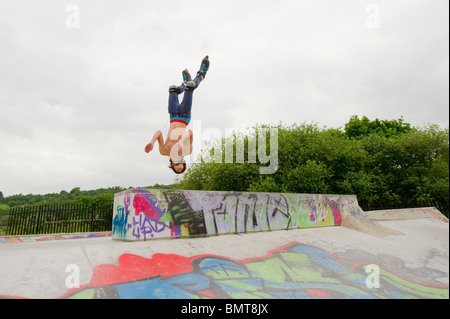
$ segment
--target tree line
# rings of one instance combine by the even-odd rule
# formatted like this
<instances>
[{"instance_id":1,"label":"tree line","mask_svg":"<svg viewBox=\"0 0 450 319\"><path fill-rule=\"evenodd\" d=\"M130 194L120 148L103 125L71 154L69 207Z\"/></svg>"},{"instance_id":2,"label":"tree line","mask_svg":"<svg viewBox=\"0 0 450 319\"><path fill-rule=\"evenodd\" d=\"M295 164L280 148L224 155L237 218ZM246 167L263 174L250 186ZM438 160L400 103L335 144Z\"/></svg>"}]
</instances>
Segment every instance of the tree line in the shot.
<instances>
[{"instance_id":1,"label":"tree line","mask_svg":"<svg viewBox=\"0 0 450 319\"><path fill-rule=\"evenodd\" d=\"M449 135L448 128L442 129L436 125L428 125L422 128L414 128L402 118L395 120L371 120L365 117L352 116L344 128L321 128L316 124L294 124L289 126L282 123L266 127L278 128L278 169L274 174L262 175L258 172L262 163L250 163L247 158L243 163L226 163L225 160L213 162L207 160L220 147L223 155L226 143L234 143L235 152L242 143L236 144L236 140L243 137L236 133L232 137L220 139L215 145L205 149L202 158L191 166L182 177L177 180L176 187L182 189L228 191L243 191L330 194L356 194L363 209L420 207L437 205L448 214L449 190ZM257 125L248 131L245 137L244 149L248 147L250 140L255 141L261 126ZM265 148L269 149L268 140Z\"/></svg>"},{"instance_id":2,"label":"tree line","mask_svg":"<svg viewBox=\"0 0 450 319\"><path fill-rule=\"evenodd\" d=\"M40 194L25 194L27 195L19 194L5 197L0 191L0 213L9 213L10 208L19 207L26 207L38 205L71 205L69 204L77 205L82 204L103 206L104 205L113 204L114 200L114 194L133 187L125 188L118 186L97 189L93 190L81 190L80 187L76 187L69 191L62 190L58 193L51 193L42 195ZM173 188L175 187L172 185L166 185L154 184L156 185L143 187L144 188L162 189Z\"/></svg>"},{"instance_id":3,"label":"tree line","mask_svg":"<svg viewBox=\"0 0 450 319\"><path fill-rule=\"evenodd\" d=\"M232 137L218 139L202 150L202 157L191 165L183 176L178 178L173 185L154 185L145 188L164 189L267 192L329 194L356 194L362 208L366 210L374 209L436 206L448 216L449 190L449 128L443 129L436 125L428 125L422 128L414 128L402 118L395 120L371 120L365 117L352 116L344 128L321 128L316 124L270 125L257 125L247 130L244 136L237 131ZM15 207L48 204L112 204L116 193L127 189L118 186L114 187L83 191L78 187L58 193L42 195L14 195L6 197L0 192L0 213L7 213L10 207ZM278 168L274 174L261 175L259 169L263 164L249 159L248 149L250 142L258 141L257 135L261 127L278 129ZM226 143L232 143L234 152L234 163L225 163L225 147ZM235 162L238 147L243 147L244 161ZM218 148L223 157L216 161L206 160L215 156ZM244 138L244 143L236 144L237 138ZM269 138L267 138L265 148L269 149Z\"/></svg>"}]
</instances>

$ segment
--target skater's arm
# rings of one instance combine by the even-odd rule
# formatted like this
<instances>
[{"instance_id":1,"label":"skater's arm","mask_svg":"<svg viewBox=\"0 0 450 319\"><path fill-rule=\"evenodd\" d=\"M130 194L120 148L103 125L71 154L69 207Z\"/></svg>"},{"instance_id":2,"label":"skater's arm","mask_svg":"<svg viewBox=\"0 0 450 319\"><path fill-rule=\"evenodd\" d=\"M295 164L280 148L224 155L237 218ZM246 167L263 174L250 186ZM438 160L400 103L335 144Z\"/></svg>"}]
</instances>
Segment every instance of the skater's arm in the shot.
<instances>
[{"instance_id":1,"label":"skater's arm","mask_svg":"<svg viewBox=\"0 0 450 319\"><path fill-rule=\"evenodd\" d=\"M150 143L146 145L145 150L146 153L148 153L152 151L154 146L154 144L157 140L159 145L159 150L162 156L163 155L168 155L165 153L168 153L167 150L166 146L165 146L162 132L159 130L157 131L156 131Z\"/></svg>"}]
</instances>

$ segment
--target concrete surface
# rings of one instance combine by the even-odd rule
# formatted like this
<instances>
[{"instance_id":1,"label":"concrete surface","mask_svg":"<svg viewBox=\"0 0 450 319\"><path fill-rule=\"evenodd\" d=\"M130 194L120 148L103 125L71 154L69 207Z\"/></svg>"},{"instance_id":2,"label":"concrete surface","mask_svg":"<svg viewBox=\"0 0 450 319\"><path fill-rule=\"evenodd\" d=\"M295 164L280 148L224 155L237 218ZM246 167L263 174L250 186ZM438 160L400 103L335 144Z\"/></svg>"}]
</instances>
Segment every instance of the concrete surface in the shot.
<instances>
[{"instance_id":1,"label":"concrete surface","mask_svg":"<svg viewBox=\"0 0 450 319\"><path fill-rule=\"evenodd\" d=\"M434 207L428 207L424 208L399 209L371 211L367 212L367 214L371 219L376 221L391 220L416 219L427 218L434 218L442 221L449 224L449 219L446 217Z\"/></svg>"},{"instance_id":2,"label":"concrete surface","mask_svg":"<svg viewBox=\"0 0 450 319\"><path fill-rule=\"evenodd\" d=\"M385 299L410 298L449 298L449 227L448 220L436 218L423 218L375 221L369 217L372 213L366 213L359 209L355 211L342 211L342 226L269 231L188 238L168 238L143 241L129 241L115 240L108 234L79 234L75 236L43 236L46 240L40 241L39 236L26 240L20 237L0 239L0 295L4 298L170 298L177 299L206 298L242 299L253 298L381 298Z\"/></svg>"}]
</instances>

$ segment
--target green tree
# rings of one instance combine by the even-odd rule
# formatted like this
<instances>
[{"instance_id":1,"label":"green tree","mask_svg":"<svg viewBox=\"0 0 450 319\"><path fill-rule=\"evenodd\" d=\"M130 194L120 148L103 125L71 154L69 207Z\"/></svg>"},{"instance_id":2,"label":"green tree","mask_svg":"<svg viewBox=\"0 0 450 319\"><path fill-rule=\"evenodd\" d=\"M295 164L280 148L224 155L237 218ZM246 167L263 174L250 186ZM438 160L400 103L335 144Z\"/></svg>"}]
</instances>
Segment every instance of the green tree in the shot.
<instances>
[{"instance_id":1,"label":"green tree","mask_svg":"<svg viewBox=\"0 0 450 319\"><path fill-rule=\"evenodd\" d=\"M94 195L88 196L90 195L82 195L76 198L73 203L78 204L98 205L102 205L113 204L114 200L114 196L113 194L105 193L99 193L101 194Z\"/></svg>"},{"instance_id":2,"label":"green tree","mask_svg":"<svg viewBox=\"0 0 450 319\"><path fill-rule=\"evenodd\" d=\"M444 202L448 208L449 192L449 138L448 129L443 130L434 124L421 129L413 128L402 119L390 121L371 121L364 117L360 120L354 115L347 124L345 130L320 128L315 124L278 125L278 170L272 175L260 175L259 170L261 162L251 163L247 155L244 163L223 163L215 163L202 160L192 165L178 181L176 187L182 189L275 192L355 194L363 207L377 207L385 205L395 207L410 206L418 206L426 200ZM256 140L257 129L260 125L249 130L247 141ZM204 152L207 156L214 153L207 147ZM245 154L248 154L248 145L244 144ZM224 145L227 141L221 140L218 145ZM233 148L243 147L235 144Z\"/></svg>"},{"instance_id":3,"label":"green tree","mask_svg":"<svg viewBox=\"0 0 450 319\"><path fill-rule=\"evenodd\" d=\"M80 187L77 187L73 188L70 192L71 195L76 196L80 194L81 192Z\"/></svg>"},{"instance_id":4,"label":"green tree","mask_svg":"<svg viewBox=\"0 0 450 319\"><path fill-rule=\"evenodd\" d=\"M388 190L407 203L412 203L427 199L436 200L448 200L449 182L449 163L448 159L449 149L449 143L448 130L441 130L435 126L430 126L422 130L414 130L399 136L388 138L377 135L369 136L363 140L364 149L372 156L368 170L383 178L382 182L386 185L384 192Z\"/></svg>"},{"instance_id":5,"label":"green tree","mask_svg":"<svg viewBox=\"0 0 450 319\"><path fill-rule=\"evenodd\" d=\"M387 137L390 137L409 132L414 130L409 123L405 123L403 117L397 120L382 120L376 119L372 121L365 116L363 116L361 120L357 115L353 115L350 120L345 126L345 132L348 138L356 138L358 139L370 135L375 134Z\"/></svg>"},{"instance_id":6,"label":"green tree","mask_svg":"<svg viewBox=\"0 0 450 319\"><path fill-rule=\"evenodd\" d=\"M4 204L0 204L0 214L8 214L10 209L9 205Z\"/></svg>"},{"instance_id":7,"label":"green tree","mask_svg":"<svg viewBox=\"0 0 450 319\"><path fill-rule=\"evenodd\" d=\"M331 190L331 186L328 180L333 177L331 170L324 164L308 159L305 164L300 165L290 170L284 178L283 189L286 191L296 193L329 193Z\"/></svg>"}]
</instances>

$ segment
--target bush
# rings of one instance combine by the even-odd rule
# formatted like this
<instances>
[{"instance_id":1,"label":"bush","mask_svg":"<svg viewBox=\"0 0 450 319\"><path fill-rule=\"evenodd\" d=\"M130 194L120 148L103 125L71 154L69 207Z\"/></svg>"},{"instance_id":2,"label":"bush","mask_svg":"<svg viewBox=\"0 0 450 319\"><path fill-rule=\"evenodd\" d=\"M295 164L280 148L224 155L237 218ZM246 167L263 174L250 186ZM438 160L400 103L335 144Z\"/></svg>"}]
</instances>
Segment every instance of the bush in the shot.
<instances>
[{"instance_id":1,"label":"bush","mask_svg":"<svg viewBox=\"0 0 450 319\"><path fill-rule=\"evenodd\" d=\"M176 187L180 189L230 191L286 192L299 193L342 194L356 194L362 207L388 206L401 208L419 206L426 201L436 201L448 206L449 196L449 137L448 130L431 125L421 129L413 128L402 119L390 121L370 120L365 117L361 121L354 115L346 125L344 130L320 128L315 124L289 125L278 124L278 169L273 175L259 175L260 162L252 163L246 158L244 163L207 163L202 159L196 164L192 165L178 181ZM256 132L260 126L249 129L247 140L256 140ZM222 139L215 142L223 151L226 140ZM212 148L206 148L202 154L212 154ZM268 140L265 148L269 147Z\"/></svg>"}]
</instances>

